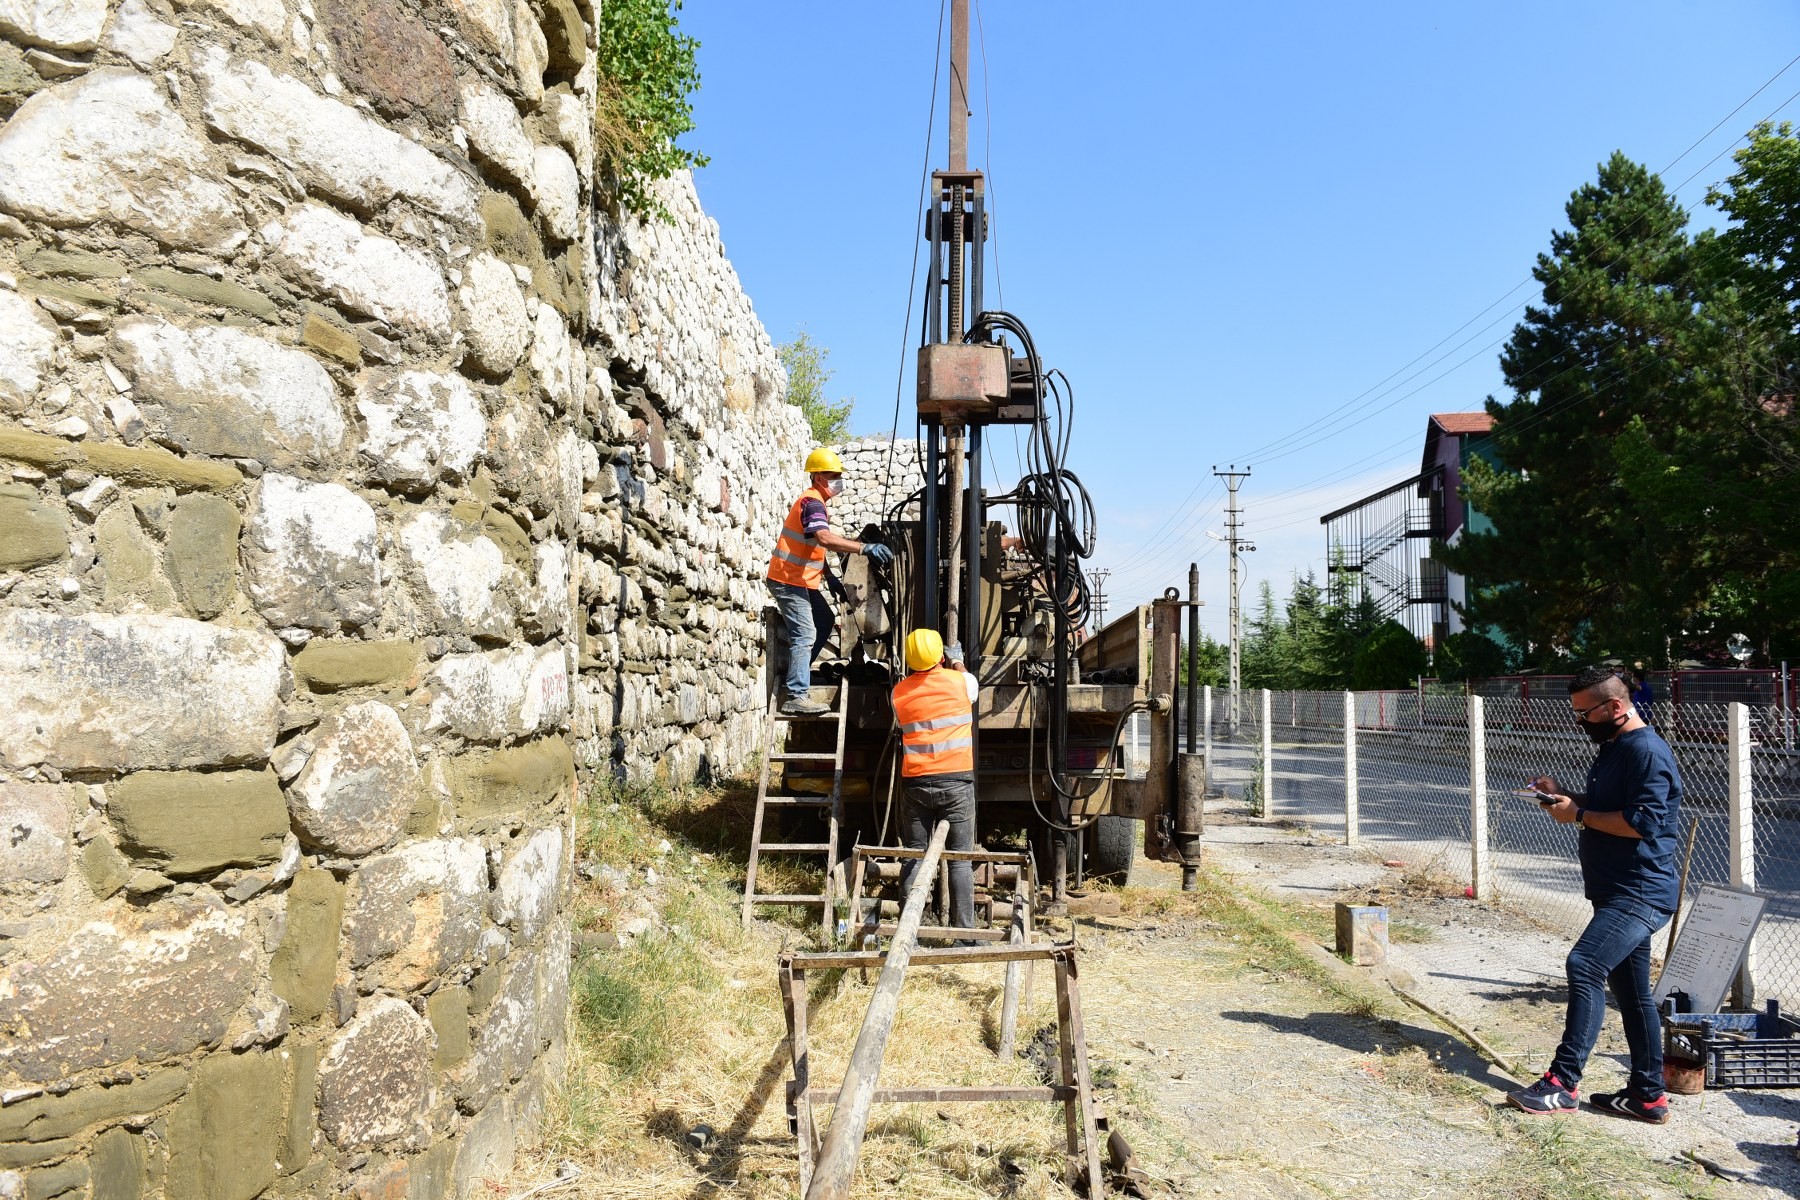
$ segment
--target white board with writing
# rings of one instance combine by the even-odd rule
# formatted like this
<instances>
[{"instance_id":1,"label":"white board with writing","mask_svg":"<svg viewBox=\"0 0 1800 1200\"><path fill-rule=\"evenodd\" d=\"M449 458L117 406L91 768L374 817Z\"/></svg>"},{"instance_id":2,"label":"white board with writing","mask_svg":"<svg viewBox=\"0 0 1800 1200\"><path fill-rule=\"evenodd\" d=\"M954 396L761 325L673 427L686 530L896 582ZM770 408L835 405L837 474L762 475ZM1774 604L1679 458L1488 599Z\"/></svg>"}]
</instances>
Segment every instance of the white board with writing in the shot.
<instances>
[{"instance_id":1,"label":"white board with writing","mask_svg":"<svg viewBox=\"0 0 1800 1200\"><path fill-rule=\"evenodd\" d=\"M1687 993L1691 1012L1717 1012L1739 969L1767 902L1763 896L1718 885L1703 884L1680 924L1673 947L1657 983L1655 997L1658 1002L1673 991Z\"/></svg>"}]
</instances>

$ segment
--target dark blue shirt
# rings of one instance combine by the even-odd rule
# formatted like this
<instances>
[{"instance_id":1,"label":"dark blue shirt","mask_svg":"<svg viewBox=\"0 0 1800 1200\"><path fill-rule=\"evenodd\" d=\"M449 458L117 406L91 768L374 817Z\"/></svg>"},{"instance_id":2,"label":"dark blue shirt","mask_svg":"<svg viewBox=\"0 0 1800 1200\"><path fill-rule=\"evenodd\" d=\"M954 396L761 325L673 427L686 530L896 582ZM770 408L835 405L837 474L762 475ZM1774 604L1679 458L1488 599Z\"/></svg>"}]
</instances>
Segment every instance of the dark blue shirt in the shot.
<instances>
[{"instance_id":1,"label":"dark blue shirt","mask_svg":"<svg viewBox=\"0 0 1800 1200\"><path fill-rule=\"evenodd\" d=\"M1679 902L1676 857L1682 784L1673 755L1665 741L1652 728L1642 727L1622 734L1602 745L1587 777L1586 797L1580 806L1590 812L1619 812L1640 835L1636 840L1589 829L1580 830L1578 846L1586 896L1596 903L1621 900L1639 902L1667 914L1673 912Z\"/></svg>"}]
</instances>

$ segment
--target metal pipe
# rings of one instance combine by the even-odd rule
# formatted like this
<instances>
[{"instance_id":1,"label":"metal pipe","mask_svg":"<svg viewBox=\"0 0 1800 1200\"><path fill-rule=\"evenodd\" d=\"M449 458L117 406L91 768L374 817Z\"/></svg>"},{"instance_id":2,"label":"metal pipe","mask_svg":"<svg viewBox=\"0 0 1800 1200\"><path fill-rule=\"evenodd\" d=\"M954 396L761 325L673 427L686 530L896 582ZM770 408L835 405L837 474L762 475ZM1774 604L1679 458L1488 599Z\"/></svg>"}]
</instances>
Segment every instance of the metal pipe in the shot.
<instances>
[{"instance_id":1,"label":"metal pipe","mask_svg":"<svg viewBox=\"0 0 1800 1200\"><path fill-rule=\"evenodd\" d=\"M982 488L982 459L983 433L980 425L971 425L968 429L966 447L967 496L964 513L965 517L964 539L966 582L964 651L966 664L975 671L980 665L982 632L981 586L983 505Z\"/></svg>"},{"instance_id":2,"label":"metal pipe","mask_svg":"<svg viewBox=\"0 0 1800 1200\"><path fill-rule=\"evenodd\" d=\"M997 1054L1001 1060L1010 1059L1014 1052L1020 988L1024 964L1015 962L1006 965ZM1011 906L1009 944L1022 945L1027 940L1026 923L1026 898L1023 888L1016 885Z\"/></svg>"},{"instance_id":3,"label":"metal pipe","mask_svg":"<svg viewBox=\"0 0 1800 1200\"><path fill-rule=\"evenodd\" d=\"M950 93L948 135L949 172L960 173L967 171L967 124L969 112L968 89L968 59L969 11L968 0L951 0Z\"/></svg>"},{"instance_id":4,"label":"metal pipe","mask_svg":"<svg viewBox=\"0 0 1800 1200\"><path fill-rule=\"evenodd\" d=\"M964 428L960 425L948 425L946 429L949 453L946 485L949 507L947 520L946 555L948 574L946 594L946 611L940 635L946 645L957 642L960 634L962 560L960 535L963 516L963 486L965 447Z\"/></svg>"},{"instance_id":5,"label":"metal pipe","mask_svg":"<svg viewBox=\"0 0 1800 1200\"><path fill-rule=\"evenodd\" d=\"M927 340L934 344L942 342L942 293L941 289L943 241L941 234L942 189L934 189L931 194L931 202L927 210L926 238L929 244L929 258L927 300Z\"/></svg>"},{"instance_id":6,"label":"metal pipe","mask_svg":"<svg viewBox=\"0 0 1800 1200\"><path fill-rule=\"evenodd\" d=\"M927 458L923 510L923 606L922 621L918 627L936 629L939 624L939 595L938 586L940 571L939 546L938 540L940 496L939 483L942 431L940 425L932 424L927 427Z\"/></svg>"},{"instance_id":7,"label":"metal pipe","mask_svg":"<svg viewBox=\"0 0 1800 1200\"><path fill-rule=\"evenodd\" d=\"M1190 754L1198 750L1199 732L1199 641L1200 637L1199 598L1199 574L1197 562L1190 562L1188 577L1188 601L1187 706L1186 749Z\"/></svg>"},{"instance_id":8,"label":"metal pipe","mask_svg":"<svg viewBox=\"0 0 1800 1200\"><path fill-rule=\"evenodd\" d=\"M938 821L919 871L914 875L912 886L864 1019L805 1200L842 1200L849 1195L888 1039L897 1015L900 989L917 941L924 909L948 834L949 821Z\"/></svg>"}]
</instances>

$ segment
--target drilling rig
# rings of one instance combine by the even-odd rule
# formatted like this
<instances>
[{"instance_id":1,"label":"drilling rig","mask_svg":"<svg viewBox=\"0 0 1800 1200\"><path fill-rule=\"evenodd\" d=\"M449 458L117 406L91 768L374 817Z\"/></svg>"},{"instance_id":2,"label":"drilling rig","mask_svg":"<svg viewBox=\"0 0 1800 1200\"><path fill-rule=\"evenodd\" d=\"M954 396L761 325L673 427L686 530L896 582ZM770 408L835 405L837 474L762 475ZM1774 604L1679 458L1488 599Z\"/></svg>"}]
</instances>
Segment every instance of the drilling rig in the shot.
<instances>
[{"instance_id":1,"label":"drilling rig","mask_svg":"<svg viewBox=\"0 0 1800 1200\"><path fill-rule=\"evenodd\" d=\"M1081 564L1095 549L1096 523L1089 497L1069 465L1073 389L1061 372L1047 366L1021 318L986 306L989 219L985 176L968 165L968 3L951 0L947 166L931 173L922 234L927 262L926 309L917 360L916 414L923 444L923 489L896 499L885 518L853 535L892 547L896 559L885 569L860 556L844 560L834 655L817 670L841 682L846 723L837 780L848 841L890 841L899 819L899 745L888 689L904 674L903 639L914 627L938 628L946 644L959 643L982 688L974 723L978 841L1025 836L1056 901L1084 877L1123 881L1139 844L1152 859L1181 862L1190 887L1199 859L1205 764L1201 754L1177 752L1176 721L1184 708L1193 727L1197 664L1190 662L1186 697L1177 694L1182 610L1198 629L1195 586L1184 601L1173 588L1085 638L1093 598ZM993 492L983 485L991 434L1009 425L1026 435L1027 472L1010 491ZM784 755L784 791L822 793L834 787L834 770ZM1135 771L1121 741L1136 714L1149 724L1149 758ZM803 727L790 733L789 747L813 751ZM814 697L837 705L835 690Z\"/></svg>"}]
</instances>

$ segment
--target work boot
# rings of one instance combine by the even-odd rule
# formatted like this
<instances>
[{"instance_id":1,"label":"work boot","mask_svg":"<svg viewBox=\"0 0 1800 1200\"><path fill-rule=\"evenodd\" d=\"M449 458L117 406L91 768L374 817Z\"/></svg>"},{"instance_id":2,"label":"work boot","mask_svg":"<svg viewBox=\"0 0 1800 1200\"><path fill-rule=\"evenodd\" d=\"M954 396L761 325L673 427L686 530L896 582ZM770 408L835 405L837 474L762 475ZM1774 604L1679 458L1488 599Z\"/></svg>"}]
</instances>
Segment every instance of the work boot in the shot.
<instances>
[{"instance_id":1,"label":"work boot","mask_svg":"<svg viewBox=\"0 0 1800 1200\"><path fill-rule=\"evenodd\" d=\"M830 712L829 706L815 702L805 696L788 699L782 703L779 711L784 715L796 717L805 717L816 716Z\"/></svg>"},{"instance_id":2,"label":"work boot","mask_svg":"<svg viewBox=\"0 0 1800 1200\"><path fill-rule=\"evenodd\" d=\"M1506 1102L1527 1115L1540 1116L1576 1112L1580 1108L1576 1091L1565 1087L1559 1078L1549 1071L1543 1077L1528 1087L1508 1093Z\"/></svg>"}]
</instances>

